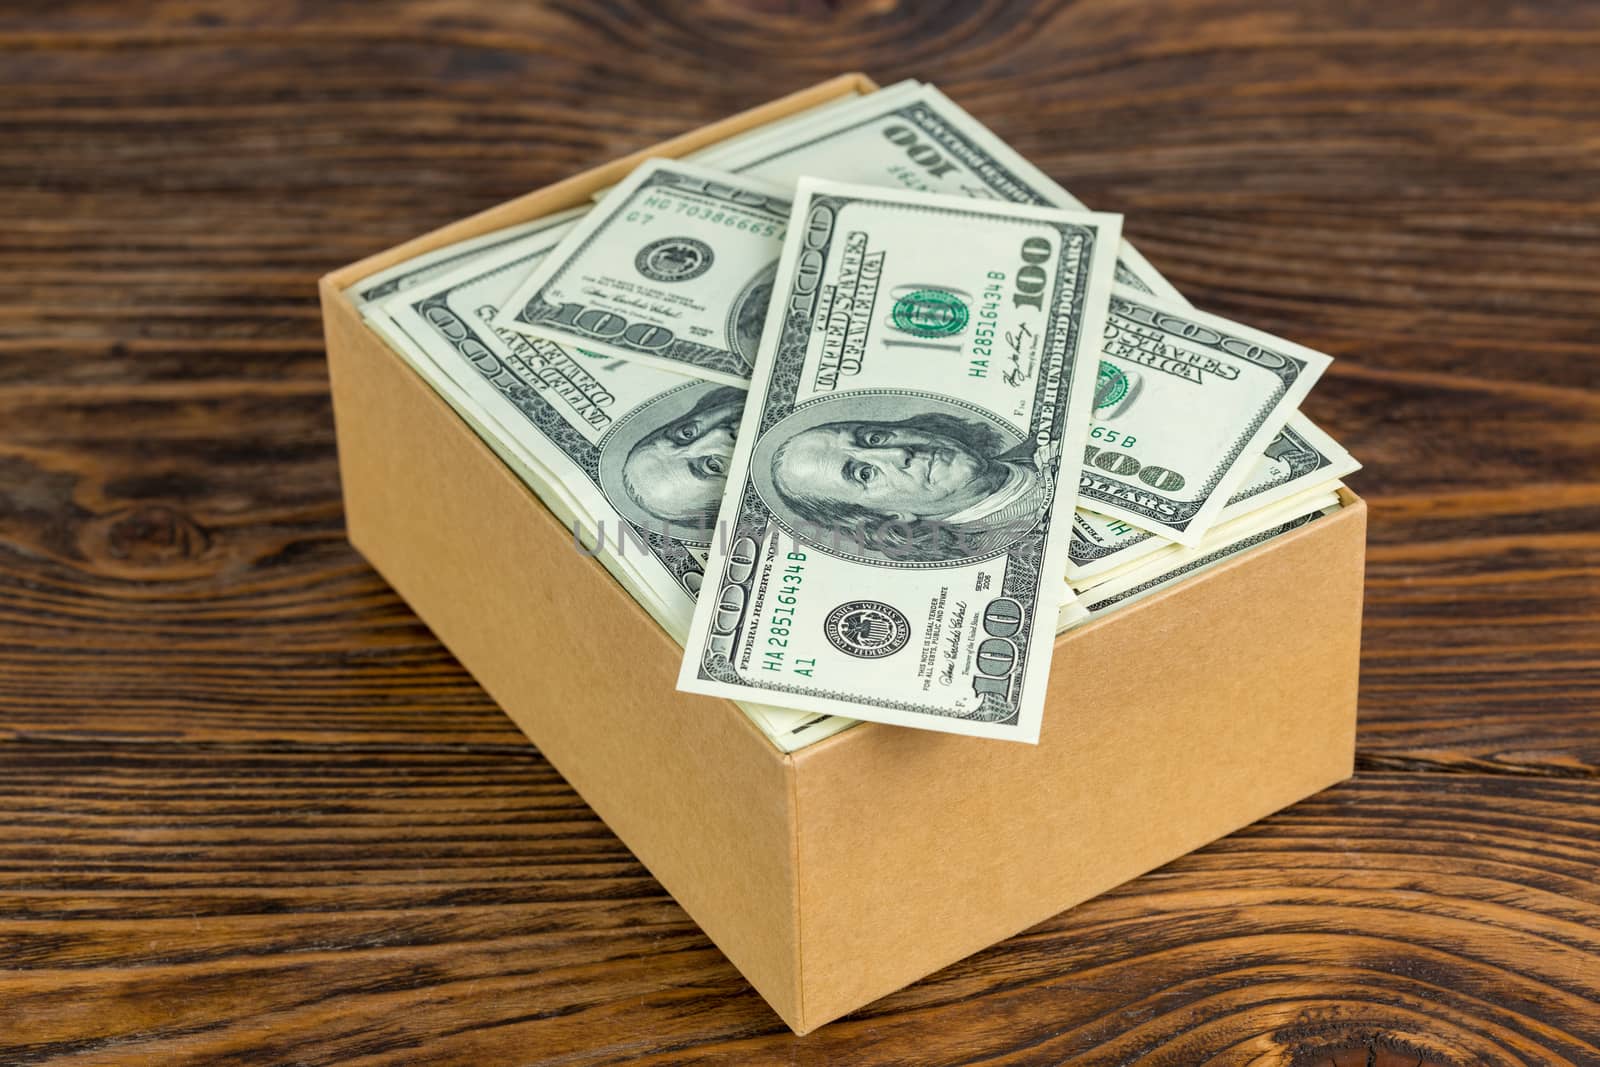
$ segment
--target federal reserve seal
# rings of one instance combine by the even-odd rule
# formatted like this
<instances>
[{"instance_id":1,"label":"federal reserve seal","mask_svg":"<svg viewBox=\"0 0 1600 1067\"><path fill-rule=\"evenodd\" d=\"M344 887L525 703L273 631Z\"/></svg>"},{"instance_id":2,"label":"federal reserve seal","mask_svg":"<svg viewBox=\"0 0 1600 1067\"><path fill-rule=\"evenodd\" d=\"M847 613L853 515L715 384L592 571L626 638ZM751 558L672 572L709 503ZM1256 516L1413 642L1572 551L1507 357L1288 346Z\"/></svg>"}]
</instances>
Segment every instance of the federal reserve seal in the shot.
<instances>
[{"instance_id":1,"label":"federal reserve seal","mask_svg":"<svg viewBox=\"0 0 1600 1067\"><path fill-rule=\"evenodd\" d=\"M834 647L845 654L861 659L878 659L894 654L906 645L910 637L910 627L906 615L890 604L872 600L859 600L841 604L828 614L823 624L826 636Z\"/></svg>"},{"instance_id":2,"label":"federal reserve seal","mask_svg":"<svg viewBox=\"0 0 1600 1067\"><path fill-rule=\"evenodd\" d=\"M714 259L712 248L705 242L689 237L669 237L653 241L640 250L635 261L636 269L646 277L659 282L680 282L699 277L709 269Z\"/></svg>"},{"instance_id":3,"label":"federal reserve seal","mask_svg":"<svg viewBox=\"0 0 1600 1067\"><path fill-rule=\"evenodd\" d=\"M918 289L899 298L891 309L891 321L895 328L915 336L933 338L953 336L962 332L970 321L970 312L964 301L952 293L941 289Z\"/></svg>"}]
</instances>

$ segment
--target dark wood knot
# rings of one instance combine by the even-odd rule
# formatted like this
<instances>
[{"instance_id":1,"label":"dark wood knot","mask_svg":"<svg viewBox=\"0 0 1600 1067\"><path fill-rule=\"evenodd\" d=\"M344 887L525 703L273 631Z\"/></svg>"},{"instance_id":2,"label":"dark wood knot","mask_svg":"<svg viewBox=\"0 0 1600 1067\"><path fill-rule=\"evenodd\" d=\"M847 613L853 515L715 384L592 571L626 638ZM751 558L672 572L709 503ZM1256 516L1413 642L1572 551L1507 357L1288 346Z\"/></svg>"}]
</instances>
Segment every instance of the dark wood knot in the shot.
<instances>
[{"instance_id":1,"label":"dark wood knot","mask_svg":"<svg viewBox=\"0 0 1600 1067\"><path fill-rule=\"evenodd\" d=\"M740 14L796 16L826 16L839 14L876 16L890 13L900 6L899 0L719 0L707 5L714 10L718 8Z\"/></svg>"},{"instance_id":2,"label":"dark wood knot","mask_svg":"<svg viewBox=\"0 0 1600 1067\"><path fill-rule=\"evenodd\" d=\"M1369 1034L1364 1036L1331 1043L1300 1047L1293 1056L1292 1067L1459 1067L1456 1063L1401 1038L1384 1034Z\"/></svg>"},{"instance_id":3,"label":"dark wood knot","mask_svg":"<svg viewBox=\"0 0 1600 1067\"><path fill-rule=\"evenodd\" d=\"M136 571L142 577L175 569L187 572L192 569L180 565L192 562L204 555L210 544L210 538L201 526L182 512L166 505L150 504L126 509L99 517L87 529L83 546L90 559L111 564L111 569Z\"/></svg>"}]
</instances>

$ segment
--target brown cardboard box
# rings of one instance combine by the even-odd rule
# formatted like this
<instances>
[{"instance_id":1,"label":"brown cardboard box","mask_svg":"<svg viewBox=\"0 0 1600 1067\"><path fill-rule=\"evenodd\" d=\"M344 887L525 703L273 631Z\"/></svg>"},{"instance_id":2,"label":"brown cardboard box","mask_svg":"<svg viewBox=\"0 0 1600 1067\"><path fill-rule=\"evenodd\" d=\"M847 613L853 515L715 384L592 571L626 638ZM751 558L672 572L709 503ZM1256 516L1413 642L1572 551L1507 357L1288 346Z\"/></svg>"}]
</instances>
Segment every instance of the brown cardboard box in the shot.
<instances>
[{"instance_id":1,"label":"brown cardboard box","mask_svg":"<svg viewBox=\"0 0 1600 1067\"><path fill-rule=\"evenodd\" d=\"M1036 746L863 724L791 755L780 753L732 703L674 689L681 652L596 561L575 554L571 535L427 385L367 329L341 290L360 278L423 251L576 204L620 179L646 155L676 155L840 94L874 88L864 77L850 74L548 187L325 276L321 284L349 537L797 1033L803 1033L1350 775L1352 769L1366 505L1347 493L1344 510L1057 639L1043 733Z\"/></svg>"}]
</instances>

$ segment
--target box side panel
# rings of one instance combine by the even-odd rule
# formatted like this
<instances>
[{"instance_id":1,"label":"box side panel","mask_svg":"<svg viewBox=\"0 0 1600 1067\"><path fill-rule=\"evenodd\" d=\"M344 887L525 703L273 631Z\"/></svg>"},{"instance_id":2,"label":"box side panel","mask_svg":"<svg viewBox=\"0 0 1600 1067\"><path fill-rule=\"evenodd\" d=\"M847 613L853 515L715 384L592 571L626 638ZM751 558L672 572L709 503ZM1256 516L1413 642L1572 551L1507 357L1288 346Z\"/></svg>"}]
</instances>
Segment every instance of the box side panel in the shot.
<instances>
[{"instance_id":1,"label":"box side panel","mask_svg":"<svg viewBox=\"0 0 1600 1067\"><path fill-rule=\"evenodd\" d=\"M370 274L432 249L582 204L594 191L619 182L645 158L679 156L842 95L874 91L876 85L863 74L853 73L837 77L694 130L503 203L342 268L328 275L339 290Z\"/></svg>"},{"instance_id":2,"label":"box side panel","mask_svg":"<svg viewBox=\"0 0 1600 1067\"><path fill-rule=\"evenodd\" d=\"M1355 498L1346 510L1057 640L1042 738L1037 747L874 726L862 726L796 755L804 1026L815 1027L1348 776L1352 772L1364 554L1365 505Z\"/></svg>"},{"instance_id":3,"label":"box side panel","mask_svg":"<svg viewBox=\"0 0 1600 1067\"><path fill-rule=\"evenodd\" d=\"M791 763L730 703L675 691L681 651L596 561L578 555L568 532L425 383L370 333L328 278L322 292L349 537L556 767L765 997L788 1020L798 1019Z\"/></svg>"}]
</instances>

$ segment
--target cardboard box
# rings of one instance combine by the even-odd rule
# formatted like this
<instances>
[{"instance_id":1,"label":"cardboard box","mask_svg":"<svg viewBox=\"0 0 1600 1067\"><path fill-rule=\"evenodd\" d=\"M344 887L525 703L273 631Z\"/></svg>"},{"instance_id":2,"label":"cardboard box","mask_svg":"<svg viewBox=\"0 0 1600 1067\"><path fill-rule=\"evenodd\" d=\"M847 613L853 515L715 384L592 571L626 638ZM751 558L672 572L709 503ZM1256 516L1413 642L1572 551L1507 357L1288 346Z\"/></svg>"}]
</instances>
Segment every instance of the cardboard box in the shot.
<instances>
[{"instance_id":1,"label":"cardboard box","mask_svg":"<svg viewBox=\"0 0 1600 1067\"><path fill-rule=\"evenodd\" d=\"M830 81L520 198L325 276L321 285L349 537L796 1032L803 1033L1346 777L1352 773L1366 506L1347 492L1344 509L1168 590L1057 638L1042 738L1035 746L864 724L786 756L731 703L674 689L681 652L598 563L573 552L572 536L427 385L368 329L341 291L360 278L423 251L579 203L650 155L676 155L840 94L874 88L854 74Z\"/></svg>"}]
</instances>

